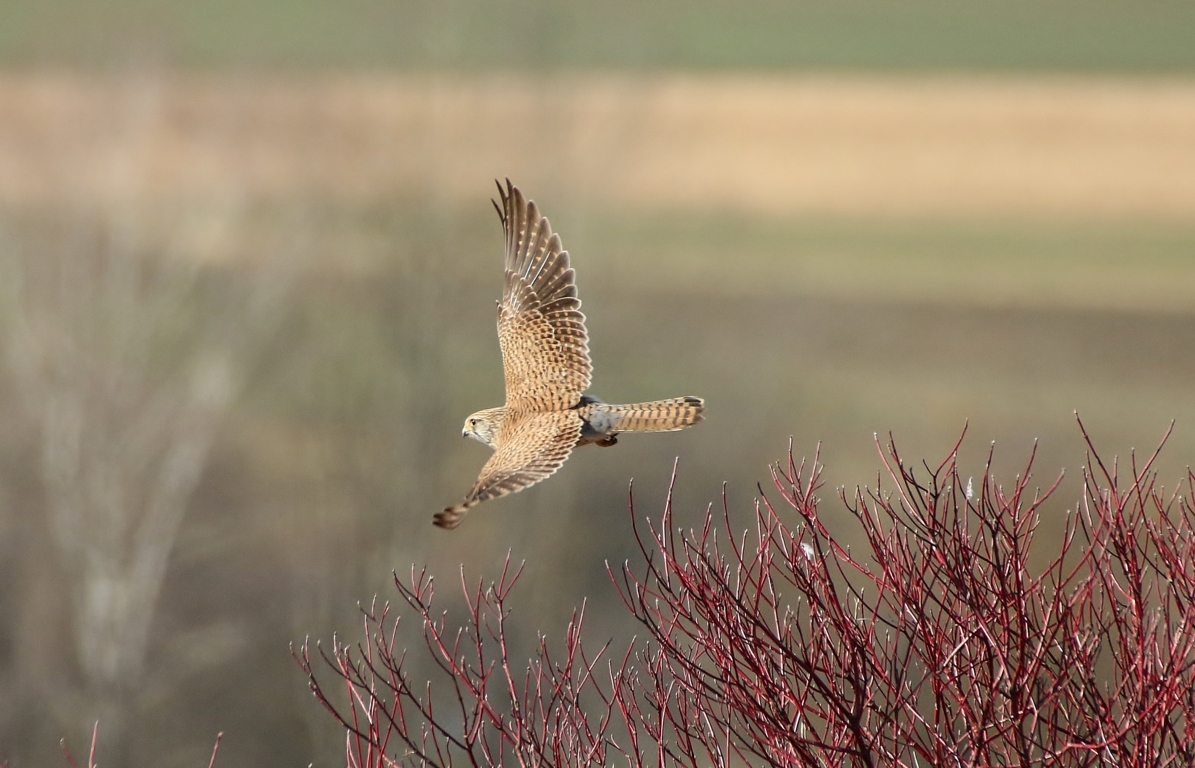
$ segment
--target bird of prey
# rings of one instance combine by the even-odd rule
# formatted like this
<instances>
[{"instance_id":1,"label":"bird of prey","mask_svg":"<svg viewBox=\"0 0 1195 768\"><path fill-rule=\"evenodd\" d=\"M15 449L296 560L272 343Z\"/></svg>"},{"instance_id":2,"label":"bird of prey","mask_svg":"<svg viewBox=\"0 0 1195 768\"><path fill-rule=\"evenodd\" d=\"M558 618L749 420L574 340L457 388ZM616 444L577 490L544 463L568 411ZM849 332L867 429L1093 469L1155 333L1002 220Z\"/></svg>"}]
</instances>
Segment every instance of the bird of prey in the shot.
<instances>
[{"instance_id":1,"label":"bird of prey","mask_svg":"<svg viewBox=\"0 0 1195 768\"><path fill-rule=\"evenodd\" d=\"M435 515L434 524L443 528L455 528L469 509L484 501L522 490L554 474L577 446L591 443L612 447L622 432L676 431L703 420L704 402L700 397L682 397L635 404L607 404L586 393L591 380L592 365L588 349L588 337L568 253L537 206L507 179L505 189L498 183L501 205L494 201L506 235L504 295L498 305L497 325L505 375L506 405L476 412L466 419L462 432L495 450L464 500Z\"/></svg>"}]
</instances>

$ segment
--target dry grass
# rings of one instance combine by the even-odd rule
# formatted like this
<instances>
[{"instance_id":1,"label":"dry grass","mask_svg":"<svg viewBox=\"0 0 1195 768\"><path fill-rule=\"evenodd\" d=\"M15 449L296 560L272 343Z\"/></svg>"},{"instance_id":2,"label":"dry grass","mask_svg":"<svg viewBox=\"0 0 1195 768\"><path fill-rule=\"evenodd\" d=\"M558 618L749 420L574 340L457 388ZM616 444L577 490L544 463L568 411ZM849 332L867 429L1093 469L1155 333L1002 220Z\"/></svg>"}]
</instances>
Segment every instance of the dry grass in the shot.
<instances>
[{"instance_id":1,"label":"dry grass","mask_svg":"<svg viewBox=\"0 0 1195 768\"><path fill-rule=\"evenodd\" d=\"M604 205L699 210L728 208L750 213L917 217L1001 217L1045 219L1139 218L1186 221L1195 220L1195 82L1117 79L1026 79L670 76L553 78L410 76L348 76L307 79L168 78L157 82L142 122L129 131L129 102L148 98L122 82L71 75L28 74L0 78L0 203L15 207L57 205L63 200L120 194L158 201L236 194L265 199L309 195L361 202L425 193L447 200L475 200L489 193L487 177L510 175L532 189L568 187ZM141 186L122 185L112 175L131 151L150 169Z\"/></svg>"}]
</instances>

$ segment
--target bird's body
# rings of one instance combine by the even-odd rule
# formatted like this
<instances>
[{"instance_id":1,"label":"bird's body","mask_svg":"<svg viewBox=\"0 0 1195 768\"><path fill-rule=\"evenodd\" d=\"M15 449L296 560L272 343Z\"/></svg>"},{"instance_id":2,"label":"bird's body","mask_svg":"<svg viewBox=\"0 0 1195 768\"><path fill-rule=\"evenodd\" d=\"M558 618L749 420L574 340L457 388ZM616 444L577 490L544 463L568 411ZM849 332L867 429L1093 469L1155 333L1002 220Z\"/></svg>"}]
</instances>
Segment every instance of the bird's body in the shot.
<instances>
[{"instance_id":1,"label":"bird's body","mask_svg":"<svg viewBox=\"0 0 1195 768\"><path fill-rule=\"evenodd\" d=\"M621 432L677 431L703 420L704 403L700 398L688 397L626 405L606 404L586 393L593 372L588 350L588 338L568 254L533 201L527 201L508 179L505 190L499 185L502 206L495 203L506 234L505 281L503 297L498 306L498 332L505 372L506 404L477 412L467 417L462 434L476 439L495 450L466 499L434 516L437 526L455 528L468 509L483 501L521 490L555 473L575 447L590 443L611 447Z\"/></svg>"}]
</instances>

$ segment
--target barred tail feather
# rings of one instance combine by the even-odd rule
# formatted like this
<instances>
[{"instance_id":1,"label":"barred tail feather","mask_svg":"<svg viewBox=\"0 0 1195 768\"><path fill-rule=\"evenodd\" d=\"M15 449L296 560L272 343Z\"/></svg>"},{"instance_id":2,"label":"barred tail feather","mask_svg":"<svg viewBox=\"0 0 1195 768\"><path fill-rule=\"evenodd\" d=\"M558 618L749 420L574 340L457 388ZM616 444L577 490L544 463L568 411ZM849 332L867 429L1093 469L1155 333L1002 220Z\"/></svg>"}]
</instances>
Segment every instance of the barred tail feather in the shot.
<instances>
[{"instance_id":1,"label":"barred tail feather","mask_svg":"<svg viewBox=\"0 0 1195 768\"><path fill-rule=\"evenodd\" d=\"M700 398L689 396L643 403L615 405L606 406L617 417L611 432L643 432L674 431L686 428L704 420L704 401Z\"/></svg>"}]
</instances>

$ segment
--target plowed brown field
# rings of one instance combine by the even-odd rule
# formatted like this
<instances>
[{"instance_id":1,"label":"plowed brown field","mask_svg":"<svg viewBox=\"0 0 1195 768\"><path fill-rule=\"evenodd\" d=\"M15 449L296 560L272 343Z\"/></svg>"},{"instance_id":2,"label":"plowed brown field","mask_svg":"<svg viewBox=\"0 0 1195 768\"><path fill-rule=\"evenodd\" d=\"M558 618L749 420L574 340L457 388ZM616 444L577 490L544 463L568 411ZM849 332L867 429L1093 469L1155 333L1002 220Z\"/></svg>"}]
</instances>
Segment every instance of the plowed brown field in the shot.
<instances>
[{"instance_id":1,"label":"plowed brown field","mask_svg":"<svg viewBox=\"0 0 1195 768\"><path fill-rule=\"evenodd\" d=\"M0 78L0 203L17 207L53 204L63 199L121 196L180 199L232 193L267 198L312 195L363 201L426 193L450 200L488 196L490 177L509 175L530 188L563 190L607 204L685 210L728 208L745 212L929 217L1136 218L1195 221L1195 82L1142 80L789 77L660 76L643 79L592 77L534 80L509 77L349 76L310 79L166 78L138 81L90 79L74 75L9 75ZM121 170L132 157L148 172L132 178Z\"/></svg>"}]
</instances>

